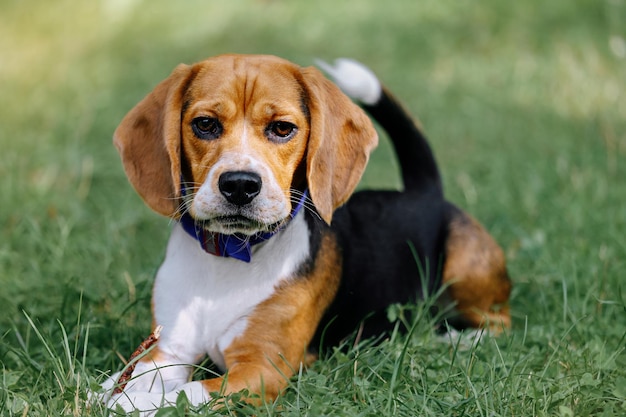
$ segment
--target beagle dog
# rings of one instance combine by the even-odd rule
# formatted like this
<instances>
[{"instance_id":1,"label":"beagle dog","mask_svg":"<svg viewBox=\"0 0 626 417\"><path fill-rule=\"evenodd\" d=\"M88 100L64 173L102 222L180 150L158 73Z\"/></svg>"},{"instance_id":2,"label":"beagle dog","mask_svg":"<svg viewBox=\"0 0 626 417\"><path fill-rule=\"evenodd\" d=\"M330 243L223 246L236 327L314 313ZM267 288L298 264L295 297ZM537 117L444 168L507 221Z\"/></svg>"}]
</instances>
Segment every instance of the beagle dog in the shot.
<instances>
[{"instance_id":1,"label":"beagle dog","mask_svg":"<svg viewBox=\"0 0 626 417\"><path fill-rule=\"evenodd\" d=\"M363 338L381 334L393 327L384 314L389 304L414 302L444 285L446 298L455 305L456 316L449 319L458 327L484 327L496 332L511 326L507 304L510 288L502 250L477 221L444 199L436 163L421 130L367 68L348 59L326 68L337 84L362 105L389 134L399 157L405 189L401 191L363 191L352 195L379 138L367 114L316 68L303 68L274 56L222 55L191 65L180 65L124 117L113 138L130 182L152 210L175 220L164 261L156 276L152 297L153 327L163 328L156 345L140 358L124 390L115 389L120 373L115 374L104 383L106 406L149 415L184 393L192 405L198 405L243 389L271 401L285 388L295 371L315 358L318 347L340 343L360 326ZM207 355L225 375L200 381L189 381L193 366Z\"/></svg>"}]
</instances>

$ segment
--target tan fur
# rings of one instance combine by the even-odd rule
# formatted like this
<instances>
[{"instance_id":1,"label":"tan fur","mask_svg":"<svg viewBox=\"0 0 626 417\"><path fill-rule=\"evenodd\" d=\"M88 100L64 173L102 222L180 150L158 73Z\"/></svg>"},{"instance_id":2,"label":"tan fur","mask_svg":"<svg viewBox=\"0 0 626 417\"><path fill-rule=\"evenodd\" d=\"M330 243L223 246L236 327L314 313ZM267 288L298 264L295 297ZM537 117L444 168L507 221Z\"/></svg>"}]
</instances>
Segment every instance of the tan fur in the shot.
<instances>
[{"instance_id":1,"label":"tan fur","mask_svg":"<svg viewBox=\"0 0 626 417\"><path fill-rule=\"evenodd\" d=\"M352 108L353 104L345 95L341 94L336 86L328 81L314 68L308 68L303 71L311 101L311 135L307 160L308 168L307 179L312 198L322 218L329 224L334 209L346 202L359 181L367 163L371 151L377 144L377 136L368 117L362 112L354 112ZM370 138L364 142L363 137Z\"/></svg>"},{"instance_id":2,"label":"tan fur","mask_svg":"<svg viewBox=\"0 0 626 417\"><path fill-rule=\"evenodd\" d=\"M511 284L506 269L505 258L502 250L485 229L474 219L464 212L450 222L450 230L446 244L446 260L443 276L443 284L448 286L446 291L449 298L456 303L456 309L465 324L475 328L488 327L493 333L498 334L504 329L509 328L511 324L508 302L511 289Z\"/></svg>"},{"instance_id":3,"label":"tan fur","mask_svg":"<svg viewBox=\"0 0 626 417\"><path fill-rule=\"evenodd\" d=\"M158 213L169 216L176 212L178 204L175 198L179 193L180 184L180 160L177 155L180 151L180 111L186 81L194 75L189 66L180 64L168 78L161 83L126 115L116 130L114 136L114 143L121 157L127 175L131 183L149 207Z\"/></svg>"}]
</instances>

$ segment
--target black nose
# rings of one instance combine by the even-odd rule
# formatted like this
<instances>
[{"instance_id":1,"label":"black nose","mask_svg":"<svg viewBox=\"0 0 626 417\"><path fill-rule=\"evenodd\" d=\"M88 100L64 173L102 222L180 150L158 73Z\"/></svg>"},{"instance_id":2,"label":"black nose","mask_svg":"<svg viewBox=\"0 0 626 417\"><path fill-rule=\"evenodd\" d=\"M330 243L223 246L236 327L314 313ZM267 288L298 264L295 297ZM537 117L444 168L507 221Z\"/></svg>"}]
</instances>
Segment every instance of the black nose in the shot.
<instances>
[{"instance_id":1,"label":"black nose","mask_svg":"<svg viewBox=\"0 0 626 417\"><path fill-rule=\"evenodd\" d=\"M218 182L219 189L223 196L231 203L238 206L242 206L249 203L260 193L262 185L261 177L257 174L252 172L236 171L231 172L226 172L221 175Z\"/></svg>"}]
</instances>

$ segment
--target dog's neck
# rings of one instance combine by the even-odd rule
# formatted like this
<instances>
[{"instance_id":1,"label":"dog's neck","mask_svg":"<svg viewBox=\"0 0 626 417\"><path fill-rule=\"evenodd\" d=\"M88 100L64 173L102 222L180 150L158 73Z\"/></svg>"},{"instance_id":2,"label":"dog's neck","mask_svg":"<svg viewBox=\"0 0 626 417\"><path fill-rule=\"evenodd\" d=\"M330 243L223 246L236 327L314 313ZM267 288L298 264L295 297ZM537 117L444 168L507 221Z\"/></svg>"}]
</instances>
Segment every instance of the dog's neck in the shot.
<instances>
[{"instance_id":1,"label":"dog's neck","mask_svg":"<svg viewBox=\"0 0 626 417\"><path fill-rule=\"evenodd\" d=\"M195 222L194 218L186 211L179 220L184 230L191 236L197 240L204 251L215 256L226 257L231 257L246 262L250 262L252 255L252 247L268 240L285 228L289 224L289 220L293 219L300 211L303 207L308 196L306 189L302 194L298 203L292 210L288 220L282 226L271 232L258 233L254 235L234 234L225 234L212 232L208 231Z\"/></svg>"}]
</instances>

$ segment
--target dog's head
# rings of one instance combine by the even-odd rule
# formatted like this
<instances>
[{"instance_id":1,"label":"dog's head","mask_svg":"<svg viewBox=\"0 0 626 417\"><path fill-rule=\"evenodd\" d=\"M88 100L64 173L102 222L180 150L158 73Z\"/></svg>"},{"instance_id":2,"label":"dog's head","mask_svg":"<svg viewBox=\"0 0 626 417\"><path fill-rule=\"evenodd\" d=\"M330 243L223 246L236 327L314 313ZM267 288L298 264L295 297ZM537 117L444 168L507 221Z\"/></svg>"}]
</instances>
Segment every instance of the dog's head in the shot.
<instances>
[{"instance_id":1,"label":"dog's head","mask_svg":"<svg viewBox=\"0 0 626 417\"><path fill-rule=\"evenodd\" d=\"M303 68L282 59L270 56L223 55L190 66L181 65L127 114L115 132L114 141L130 181L147 204L158 213L176 218L185 210L211 232L252 234L270 230L288 219L294 202L299 200L299 195L306 187L320 216L330 224L333 211L348 199L361 177L371 151L377 143L377 134L368 117L315 68Z\"/></svg>"}]
</instances>

